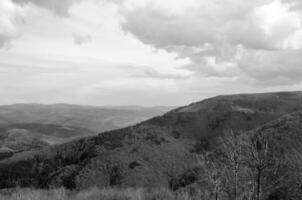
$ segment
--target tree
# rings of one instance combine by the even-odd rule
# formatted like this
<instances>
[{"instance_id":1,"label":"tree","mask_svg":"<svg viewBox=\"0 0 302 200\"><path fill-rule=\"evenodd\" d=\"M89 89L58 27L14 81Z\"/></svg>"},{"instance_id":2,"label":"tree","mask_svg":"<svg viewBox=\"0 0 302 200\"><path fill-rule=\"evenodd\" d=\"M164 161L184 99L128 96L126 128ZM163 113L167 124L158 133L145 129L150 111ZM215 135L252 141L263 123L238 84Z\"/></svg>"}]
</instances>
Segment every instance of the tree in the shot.
<instances>
[{"instance_id":1,"label":"tree","mask_svg":"<svg viewBox=\"0 0 302 200\"><path fill-rule=\"evenodd\" d=\"M288 199L289 196L294 200L302 199L302 149L299 131L290 136L286 133L273 129L258 129L253 131L231 131L225 134L218 142L218 151L204 153L200 158L200 164L204 169L203 175L206 177L209 184L212 188L212 193L215 194L215 199L219 199L224 194L228 194L230 200L258 200L279 198ZM293 185L290 187L287 185Z\"/></svg>"},{"instance_id":2,"label":"tree","mask_svg":"<svg viewBox=\"0 0 302 200\"><path fill-rule=\"evenodd\" d=\"M224 161L230 174L227 181L229 189L231 187L231 194L230 199L250 199L261 200L263 195L264 191L269 189L264 187L264 182L268 182L270 178L270 173L271 173L278 168L278 160L274 152L274 143L272 138L269 134L265 134L260 131L256 132L230 131L224 135L224 137L220 139L222 153L225 159Z\"/></svg>"},{"instance_id":3,"label":"tree","mask_svg":"<svg viewBox=\"0 0 302 200\"><path fill-rule=\"evenodd\" d=\"M209 152L201 155L197 155L197 161L202 170L203 174L202 174L204 179L203 179L212 189L211 188L215 200L219 200L222 192L223 190L223 176L224 178L222 164L214 153Z\"/></svg>"},{"instance_id":4,"label":"tree","mask_svg":"<svg viewBox=\"0 0 302 200\"><path fill-rule=\"evenodd\" d=\"M261 200L264 194L268 189L265 190L264 185L264 180L268 181L271 176L270 174L278 169L280 163L277 157L276 158L277 153L275 151L274 143L274 139L271 135L262 133L261 130L257 132L251 132L247 135L245 135L246 139L246 143L244 146L244 160L245 158L244 164L248 167L249 171L252 176L251 178L254 185L254 190L255 188L254 194L256 200ZM270 182L270 185L273 185L273 182ZM278 180L277 178L275 182Z\"/></svg>"},{"instance_id":5,"label":"tree","mask_svg":"<svg viewBox=\"0 0 302 200\"><path fill-rule=\"evenodd\" d=\"M285 158L285 162L287 163L288 170L287 168L288 173L287 176L288 177L286 182L285 183L286 185L290 185L289 191L288 191L290 198L295 200L302 199L302 155L301 150L300 152L298 148L293 147L294 145L286 149L288 150Z\"/></svg>"},{"instance_id":6,"label":"tree","mask_svg":"<svg viewBox=\"0 0 302 200\"><path fill-rule=\"evenodd\" d=\"M232 130L228 132L226 132L224 137L220 141L222 145L222 151L224 155L226 158L226 163L229 167L231 171L232 175L233 189L232 187L233 192L233 196L232 194L234 200L237 200L239 196L238 183L239 185L238 180L240 173L243 158L243 154L242 152L244 143L245 145L243 134L240 132L235 132Z\"/></svg>"}]
</instances>

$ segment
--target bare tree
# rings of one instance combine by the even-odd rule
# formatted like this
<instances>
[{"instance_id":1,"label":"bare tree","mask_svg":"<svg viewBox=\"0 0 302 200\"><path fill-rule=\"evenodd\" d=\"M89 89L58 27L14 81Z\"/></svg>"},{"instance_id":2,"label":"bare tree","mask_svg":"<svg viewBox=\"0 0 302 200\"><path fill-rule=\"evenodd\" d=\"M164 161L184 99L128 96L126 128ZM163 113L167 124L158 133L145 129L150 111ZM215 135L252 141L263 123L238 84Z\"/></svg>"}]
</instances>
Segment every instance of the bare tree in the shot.
<instances>
[{"instance_id":1,"label":"bare tree","mask_svg":"<svg viewBox=\"0 0 302 200\"><path fill-rule=\"evenodd\" d=\"M199 165L202 169L203 173L203 177L205 178L207 183L212 187L213 195L215 200L219 200L221 198L220 196L223 189L223 179L222 181L223 173L223 169L220 162L214 157L217 157L210 152L202 155L197 155L197 161Z\"/></svg>"},{"instance_id":2,"label":"bare tree","mask_svg":"<svg viewBox=\"0 0 302 200\"><path fill-rule=\"evenodd\" d=\"M255 132L231 131L225 134L221 141L223 153L226 158L225 162L230 169L231 175L230 179L228 181L232 188L232 199L237 200L245 198L246 199L250 199L261 200L264 189L264 180L267 180L268 172L270 170L274 170L277 164L276 160L271 151L270 138L266 136L260 132Z\"/></svg>"},{"instance_id":3,"label":"bare tree","mask_svg":"<svg viewBox=\"0 0 302 200\"><path fill-rule=\"evenodd\" d=\"M243 146L245 143L243 139L242 134L241 132L235 132L232 130L229 132L225 133L225 136L221 139L222 147L223 152L227 159L226 158L226 163L230 168L232 173L233 183L233 199L236 200L239 198L238 181L242 163L243 158L243 154L242 152Z\"/></svg>"},{"instance_id":4,"label":"bare tree","mask_svg":"<svg viewBox=\"0 0 302 200\"><path fill-rule=\"evenodd\" d=\"M290 195L292 199L302 199L302 153L297 150L298 149L292 148L291 148L286 157L287 167L288 165L289 176L288 174L289 179L286 183L291 185L290 190Z\"/></svg>"},{"instance_id":5,"label":"bare tree","mask_svg":"<svg viewBox=\"0 0 302 200\"><path fill-rule=\"evenodd\" d=\"M263 191L263 181L265 177L265 173L264 175L265 170L269 170L269 167L274 167L275 163L274 157L271 150L270 149L269 138L264 135L260 132L256 132L258 133L250 133L250 135L246 135L247 139L246 141L244 154L245 162L246 166L249 168L252 175L253 182L255 185L255 192L254 190L256 200L261 200Z\"/></svg>"},{"instance_id":6,"label":"bare tree","mask_svg":"<svg viewBox=\"0 0 302 200\"><path fill-rule=\"evenodd\" d=\"M206 176L216 200L220 199L225 194L229 195L229 199L236 200L261 200L266 198L280 189L288 187L287 183L295 183L295 186L289 189L294 191L291 196L295 195L294 199L302 199L302 153L296 149L302 144L297 141L296 147L292 147L293 142L289 141L288 144L284 144L284 139L277 131L268 131L256 130L258 131L237 132L231 131L225 134L219 141L218 147L220 147L218 152L208 152L199 157L201 165L205 170L204 176Z\"/></svg>"}]
</instances>

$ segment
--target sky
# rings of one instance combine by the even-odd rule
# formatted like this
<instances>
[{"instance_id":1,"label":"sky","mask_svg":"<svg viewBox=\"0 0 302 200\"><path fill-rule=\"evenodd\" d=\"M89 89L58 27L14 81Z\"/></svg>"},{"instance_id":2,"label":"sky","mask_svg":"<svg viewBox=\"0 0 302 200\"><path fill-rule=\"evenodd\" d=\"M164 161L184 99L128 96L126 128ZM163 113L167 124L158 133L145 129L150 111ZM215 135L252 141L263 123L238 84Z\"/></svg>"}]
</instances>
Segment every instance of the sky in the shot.
<instances>
[{"instance_id":1,"label":"sky","mask_svg":"<svg viewBox=\"0 0 302 200\"><path fill-rule=\"evenodd\" d=\"M139 105L146 106L167 105L171 106L183 105L221 94L246 93L302 90L302 0L296 0L136 0L0 0L0 104L27 103L66 103L92 105Z\"/></svg>"}]
</instances>

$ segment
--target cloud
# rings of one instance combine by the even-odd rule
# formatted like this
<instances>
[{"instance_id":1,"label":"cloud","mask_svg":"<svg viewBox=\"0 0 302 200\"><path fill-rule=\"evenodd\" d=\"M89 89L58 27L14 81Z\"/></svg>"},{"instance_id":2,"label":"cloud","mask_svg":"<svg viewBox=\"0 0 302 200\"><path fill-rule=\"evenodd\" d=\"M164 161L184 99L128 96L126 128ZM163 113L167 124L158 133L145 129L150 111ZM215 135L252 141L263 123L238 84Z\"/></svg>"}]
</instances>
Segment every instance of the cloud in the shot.
<instances>
[{"instance_id":1,"label":"cloud","mask_svg":"<svg viewBox=\"0 0 302 200\"><path fill-rule=\"evenodd\" d=\"M163 73L156 70L150 67L144 67L140 66L142 67L135 67L136 70L140 69L139 70L139 72L135 72L134 74L130 75L130 77L139 78L157 79L162 79L160 80L169 79L173 79L177 80L178 79L185 79L189 77L187 76L181 75L173 73Z\"/></svg>"},{"instance_id":2,"label":"cloud","mask_svg":"<svg viewBox=\"0 0 302 200\"><path fill-rule=\"evenodd\" d=\"M302 72L302 59L301 61L302 54L302 50L298 50L278 51L277 52L265 51L258 52L256 51L250 52L241 59L239 64L243 73L244 73L254 80L257 84L268 85L287 85L296 84L301 82Z\"/></svg>"},{"instance_id":3,"label":"cloud","mask_svg":"<svg viewBox=\"0 0 302 200\"><path fill-rule=\"evenodd\" d=\"M81 1L82 0L13 0L15 3L23 5L30 3L31 3L42 8L48 9L49 10L61 16L68 16L69 13L68 12L72 5Z\"/></svg>"},{"instance_id":4,"label":"cloud","mask_svg":"<svg viewBox=\"0 0 302 200\"><path fill-rule=\"evenodd\" d=\"M0 48L11 49L12 45L11 41L17 38L22 34L20 31L20 26L25 20L28 14L27 10L28 8L27 4L33 4L42 8L47 9L60 16L64 17L68 16L68 12L72 5L81 1L82 0L1 0L0 3ZM79 36L77 41L81 43L81 39ZM82 38L82 40L84 39L86 38Z\"/></svg>"},{"instance_id":5,"label":"cloud","mask_svg":"<svg viewBox=\"0 0 302 200\"><path fill-rule=\"evenodd\" d=\"M92 40L90 35L83 35L75 33L73 33L72 36L73 36L74 44L81 45L86 43L90 43Z\"/></svg>"},{"instance_id":6,"label":"cloud","mask_svg":"<svg viewBox=\"0 0 302 200\"><path fill-rule=\"evenodd\" d=\"M22 23L23 13L24 10L19 6L11 2L11 0L1 0L0 3L0 48L3 47L9 48L11 45L10 41L20 35L19 31L17 27L19 23Z\"/></svg>"},{"instance_id":7,"label":"cloud","mask_svg":"<svg viewBox=\"0 0 302 200\"><path fill-rule=\"evenodd\" d=\"M299 63L300 49L302 45L302 35L301 16L291 8L300 4L300 0L257 0L253 1L231 0L190 0L186 1L176 0L171 1L151 0L140 1L136 0L129 0L120 4L120 13L123 18L122 27L124 31L133 35L145 44L151 45L158 49L163 49L169 52L176 52L180 58L189 58L192 63L183 67L192 71L197 75L201 77L247 77L254 80L260 84L284 84L293 84L301 81Z\"/></svg>"},{"instance_id":8,"label":"cloud","mask_svg":"<svg viewBox=\"0 0 302 200\"><path fill-rule=\"evenodd\" d=\"M298 10L302 9L302 2L299 0L282 0L282 2L288 4L292 10Z\"/></svg>"},{"instance_id":9,"label":"cloud","mask_svg":"<svg viewBox=\"0 0 302 200\"><path fill-rule=\"evenodd\" d=\"M275 48L273 43L263 29L258 21L264 19L258 19L254 10L258 7L265 4L270 1L264 0L260 1L258 0L250 2L238 0L198 1L188 1L189 3L180 8L174 8L171 2L172 9L157 1L144 1L144 4L139 4L129 9L122 10L122 13L125 18L125 22L123 25L124 30L132 33L142 41L160 48L165 48L173 46L201 46L208 43L216 46L223 43L242 44L248 47L265 49L270 48ZM176 5L181 5L182 1L178 0Z\"/></svg>"},{"instance_id":10,"label":"cloud","mask_svg":"<svg viewBox=\"0 0 302 200\"><path fill-rule=\"evenodd\" d=\"M216 58L217 57L208 56L203 58L204 59L203 63L194 63L183 66L182 68L185 69L192 71L199 75L207 77L234 77L239 75L241 70L240 69L237 63L224 61L222 62L218 62Z\"/></svg>"}]
</instances>

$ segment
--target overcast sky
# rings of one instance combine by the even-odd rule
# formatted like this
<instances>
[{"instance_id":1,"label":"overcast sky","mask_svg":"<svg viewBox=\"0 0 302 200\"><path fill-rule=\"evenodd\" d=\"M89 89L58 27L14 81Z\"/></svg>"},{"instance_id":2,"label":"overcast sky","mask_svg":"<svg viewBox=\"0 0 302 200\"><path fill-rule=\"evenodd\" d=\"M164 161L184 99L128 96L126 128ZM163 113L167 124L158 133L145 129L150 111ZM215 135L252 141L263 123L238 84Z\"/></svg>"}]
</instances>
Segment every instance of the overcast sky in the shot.
<instances>
[{"instance_id":1,"label":"overcast sky","mask_svg":"<svg viewBox=\"0 0 302 200\"><path fill-rule=\"evenodd\" d=\"M0 104L25 103L29 102L46 103L56 103L61 102L79 104L102 105L182 105L220 94L293 90L302 90L302 0L297 0L0 0Z\"/></svg>"}]
</instances>

